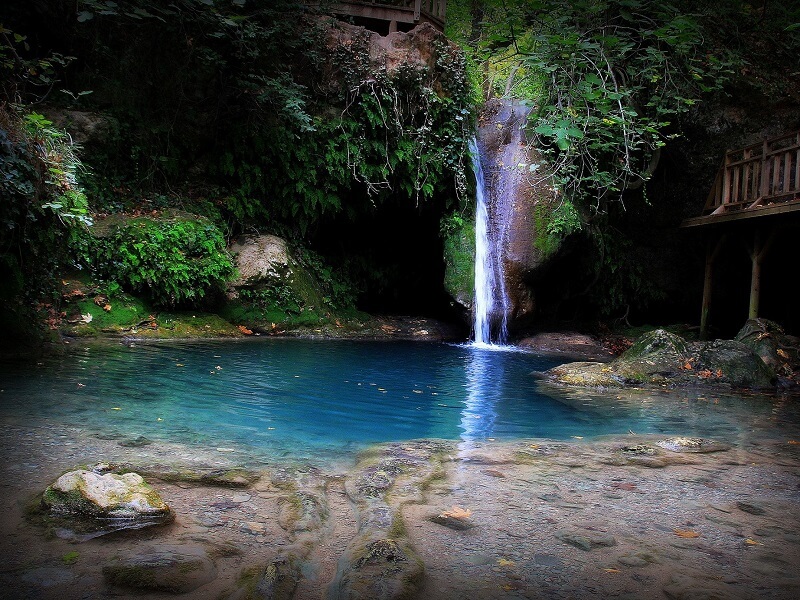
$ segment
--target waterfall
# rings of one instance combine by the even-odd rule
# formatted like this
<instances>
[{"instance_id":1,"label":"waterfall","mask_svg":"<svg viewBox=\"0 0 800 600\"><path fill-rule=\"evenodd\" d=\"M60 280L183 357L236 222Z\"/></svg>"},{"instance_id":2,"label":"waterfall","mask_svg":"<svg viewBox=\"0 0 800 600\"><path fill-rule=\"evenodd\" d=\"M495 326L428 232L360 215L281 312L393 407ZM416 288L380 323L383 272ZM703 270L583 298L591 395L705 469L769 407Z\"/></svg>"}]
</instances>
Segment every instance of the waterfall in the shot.
<instances>
[{"instance_id":1,"label":"waterfall","mask_svg":"<svg viewBox=\"0 0 800 600\"><path fill-rule=\"evenodd\" d=\"M473 139L470 143L470 150L476 181L476 226L475 289L474 316L474 343L485 345L496 343L504 344L507 338L507 318L509 310L503 271L502 250L503 227L492 223L480 150L477 140Z\"/></svg>"}]
</instances>

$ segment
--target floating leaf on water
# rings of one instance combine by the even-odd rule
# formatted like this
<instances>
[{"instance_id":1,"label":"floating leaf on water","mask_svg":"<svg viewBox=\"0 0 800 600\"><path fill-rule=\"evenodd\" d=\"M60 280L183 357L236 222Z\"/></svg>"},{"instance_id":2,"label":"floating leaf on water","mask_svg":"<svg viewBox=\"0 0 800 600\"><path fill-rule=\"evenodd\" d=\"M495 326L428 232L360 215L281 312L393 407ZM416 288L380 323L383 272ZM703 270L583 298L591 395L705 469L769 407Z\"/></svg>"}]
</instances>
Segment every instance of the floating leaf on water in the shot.
<instances>
[{"instance_id":1,"label":"floating leaf on water","mask_svg":"<svg viewBox=\"0 0 800 600\"><path fill-rule=\"evenodd\" d=\"M121 407L111 407L111 410L120 411L122 410Z\"/></svg>"}]
</instances>

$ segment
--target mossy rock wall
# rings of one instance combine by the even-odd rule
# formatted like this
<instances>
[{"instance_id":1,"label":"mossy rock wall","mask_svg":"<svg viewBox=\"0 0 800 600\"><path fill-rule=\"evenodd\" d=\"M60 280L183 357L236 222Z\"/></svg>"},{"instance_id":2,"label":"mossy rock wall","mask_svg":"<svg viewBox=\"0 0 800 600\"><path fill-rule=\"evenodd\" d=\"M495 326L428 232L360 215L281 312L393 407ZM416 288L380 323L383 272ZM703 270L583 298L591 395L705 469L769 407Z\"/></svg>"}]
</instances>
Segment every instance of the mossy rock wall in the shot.
<instances>
[{"instance_id":1,"label":"mossy rock wall","mask_svg":"<svg viewBox=\"0 0 800 600\"><path fill-rule=\"evenodd\" d=\"M470 220L458 219L444 235L443 244L445 264L444 286L449 295L459 304L471 310L474 298L475 276L475 228L474 219Z\"/></svg>"}]
</instances>

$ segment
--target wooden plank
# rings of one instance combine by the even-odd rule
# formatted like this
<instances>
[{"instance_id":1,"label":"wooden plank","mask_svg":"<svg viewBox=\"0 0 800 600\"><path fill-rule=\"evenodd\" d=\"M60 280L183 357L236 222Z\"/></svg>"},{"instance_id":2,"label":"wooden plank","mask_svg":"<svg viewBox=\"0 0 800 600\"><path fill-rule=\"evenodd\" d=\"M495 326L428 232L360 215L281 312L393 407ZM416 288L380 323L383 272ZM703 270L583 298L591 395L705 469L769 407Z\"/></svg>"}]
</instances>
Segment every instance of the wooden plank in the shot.
<instances>
[{"instance_id":1,"label":"wooden plank","mask_svg":"<svg viewBox=\"0 0 800 600\"><path fill-rule=\"evenodd\" d=\"M791 175L792 157L791 152L786 152L784 159L784 164L783 175L784 179L783 188L783 192L786 193L790 192L792 190L791 181ZM797 189L795 186L795 190Z\"/></svg>"},{"instance_id":2,"label":"wooden plank","mask_svg":"<svg viewBox=\"0 0 800 600\"><path fill-rule=\"evenodd\" d=\"M762 197L767 196L769 191L769 174L768 176L769 162L765 158L767 147L767 142L766 139L763 143L763 149L761 161L761 169L760 180L761 186L759 194Z\"/></svg>"},{"instance_id":3,"label":"wooden plank","mask_svg":"<svg viewBox=\"0 0 800 600\"><path fill-rule=\"evenodd\" d=\"M800 191L800 150L798 150L795 155L794 188L796 191Z\"/></svg>"},{"instance_id":4,"label":"wooden plank","mask_svg":"<svg viewBox=\"0 0 800 600\"><path fill-rule=\"evenodd\" d=\"M739 203L742 199L740 195L740 181L741 169L737 167L731 169L732 173L732 187L731 194L729 202L731 204Z\"/></svg>"},{"instance_id":5,"label":"wooden plank","mask_svg":"<svg viewBox=\"0 0 800 600\"><path fill-rule=\"evenodd\" d=\"M778 191L780 183L779 177L780 175L780 161L775 157L769 160L772 162L772 177L771 194L767 195L775 195Z\"/></svg>"}]
</instances>

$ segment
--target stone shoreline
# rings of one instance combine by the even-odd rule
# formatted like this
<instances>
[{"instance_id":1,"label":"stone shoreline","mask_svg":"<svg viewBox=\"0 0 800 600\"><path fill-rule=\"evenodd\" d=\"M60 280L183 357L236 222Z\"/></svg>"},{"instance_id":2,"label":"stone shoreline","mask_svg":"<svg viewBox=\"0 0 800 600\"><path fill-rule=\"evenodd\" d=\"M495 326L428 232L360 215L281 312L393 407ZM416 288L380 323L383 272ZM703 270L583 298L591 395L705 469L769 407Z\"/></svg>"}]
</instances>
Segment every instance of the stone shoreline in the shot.
<instances>
[{"instance_id":1,"label":"stone shoreline","mask_svg":"<svg viewBox=\"0 0 800 600\"><path fill-rule=\"evenodd\" d=\"M0 577L7 598L165 598L177 590L138 589L136 581L113 576L114 566L173 560L197 577L189 577L190 598L487 598L796 598L800 593L800 446L791 431L773 431L769 439L743 438L727 444L665 444L663 437L634 435L597 440L460 443L435 439L382 445L360 454L353 464L311 465L279 463L244 465L257 477L228 480L201 476L241 468L247 457L213 448L205 450L158 442L143 448L126 448L113 441L90 438L81 429L36 428L6 422L1 428L3 456L1 546L5 561ZM139 470L176 513L175 521L165 526L113 534L76 544L25 518L26 505L65 470L102 461ZM196 568L179 562L191 559Z\"/></svg>"}]
</instances>

